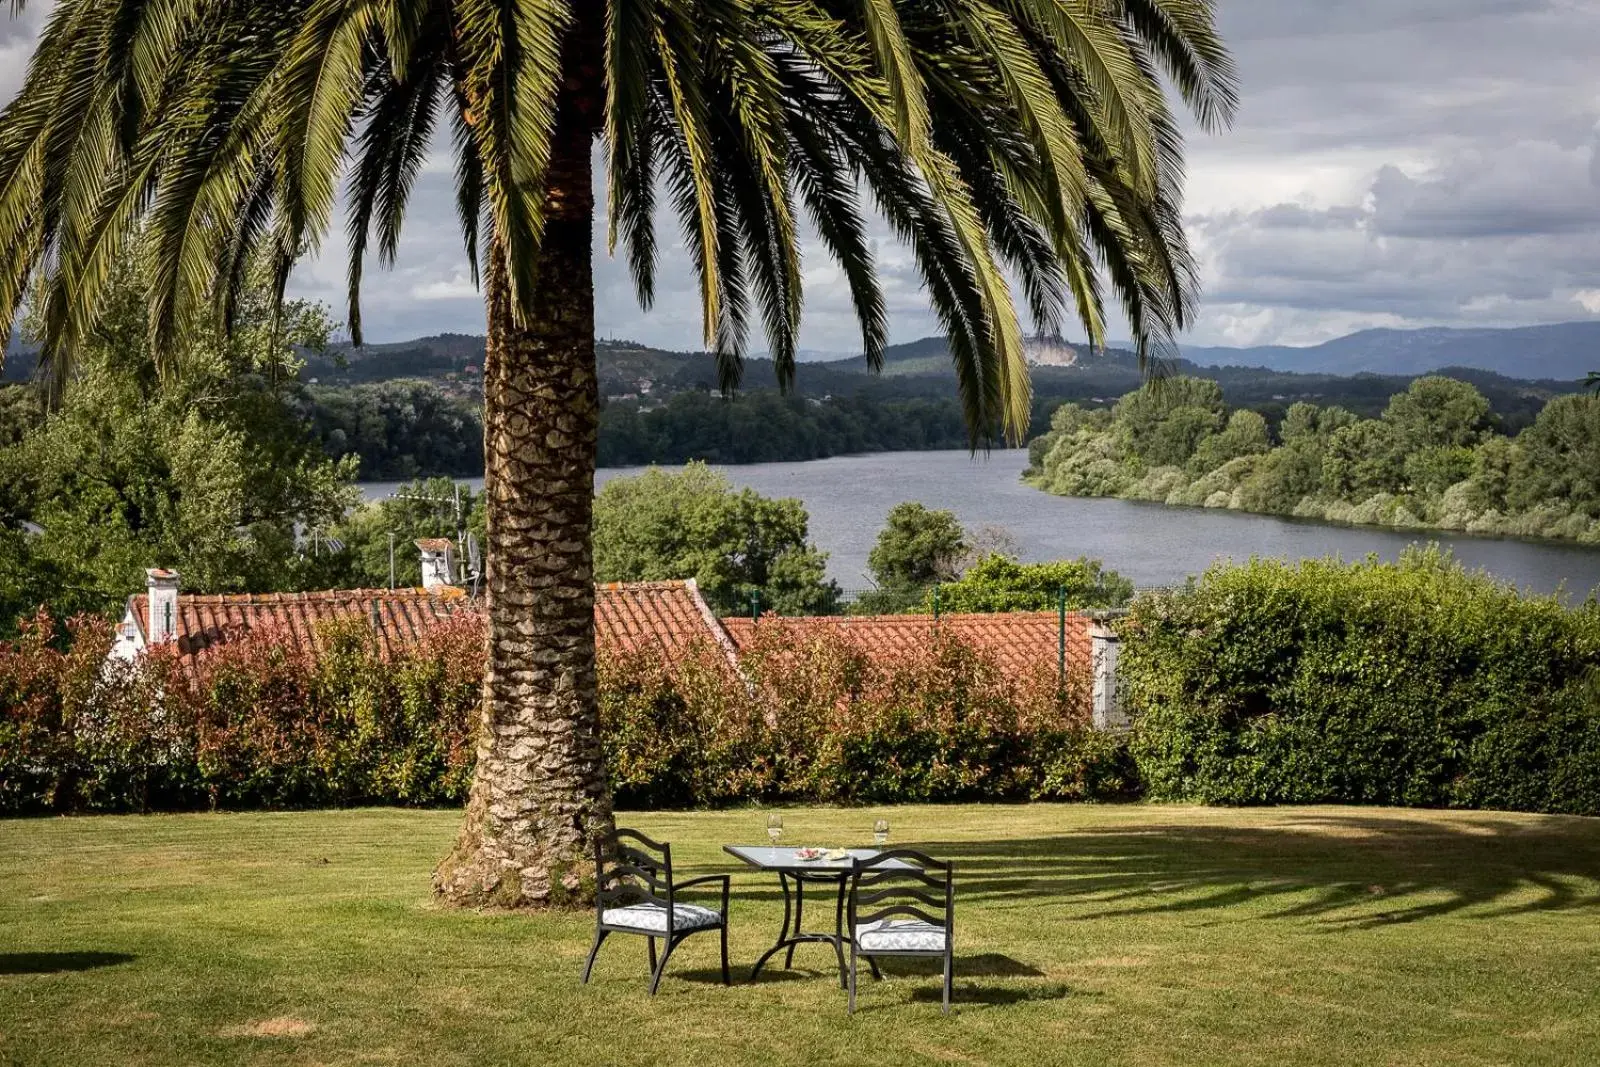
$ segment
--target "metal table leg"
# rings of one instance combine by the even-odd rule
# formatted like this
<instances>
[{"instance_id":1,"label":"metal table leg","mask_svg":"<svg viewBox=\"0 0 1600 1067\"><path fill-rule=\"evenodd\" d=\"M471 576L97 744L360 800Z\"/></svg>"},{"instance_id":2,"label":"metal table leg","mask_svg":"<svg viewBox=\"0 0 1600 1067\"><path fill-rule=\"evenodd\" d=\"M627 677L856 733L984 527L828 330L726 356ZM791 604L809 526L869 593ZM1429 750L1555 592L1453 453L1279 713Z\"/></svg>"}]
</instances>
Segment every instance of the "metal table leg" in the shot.
<instances>
[{"instance_id":1,"label":"metal table leg","mask_svg":"<svg viewBox=\"0 0 1600 1067\"><path fill-rule=\"evenodd\" d=\"M795 886L792 901L789 886L790 873L779 871L780 883L784 898L784 918L778 941L758 959L751 971L751 981L755 981L768 961L780 952L785 952L785 969L791 967L795 947L800 944L821 942L831 944L834 948L839 970L839 980L843 989L846 984L847 967L844 956L844 945L853 939L843 931L845 903L848 874L842 873L835 879L812 876L812 880L837 880L835 927L833 933L804 933L802 929L804 877L794 874Z\"/></svg>"},{"instance_id":2,"label":"metal table leg","mask_svg":"<svg viewBox=\"0 0 1600 1067\"><path fill-rule=\"evenodd\" d=\"M770 958L789 944L789 933L792 910L787 874L780 871L779 876L784 899L784 919L777 942L758 959L752 969L750 980L755 981L764 965ZM798 920L794 926L798 934Z\"/></svg>"}]
</instances>

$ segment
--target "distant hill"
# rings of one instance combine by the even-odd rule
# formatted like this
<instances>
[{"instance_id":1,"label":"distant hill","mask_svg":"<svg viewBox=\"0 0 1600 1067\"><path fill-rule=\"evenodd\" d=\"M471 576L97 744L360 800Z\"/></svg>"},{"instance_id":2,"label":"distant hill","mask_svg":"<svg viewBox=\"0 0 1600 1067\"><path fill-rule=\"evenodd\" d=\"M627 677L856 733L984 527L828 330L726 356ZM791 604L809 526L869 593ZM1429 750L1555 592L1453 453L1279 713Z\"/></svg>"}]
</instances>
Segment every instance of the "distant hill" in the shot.
<instances>
[{"instance_id":1,"label":"distant hill","mask_svg":"<svg viewBox=\"0 0 1600 1067\"><path fill-rule=\"evenodd\" d=\"M1571 383L1600 368L1600 321L1508 328L1370 329L1309 347L1273 346L1235 347L1182 345L1183 362L1198 367L1253 367L1293 373L1347 377L1363 373L1411 377L1445 368L1468 368L1526 381ZM471 335L443 334L356 349L345 345L310 361L306 374L327 383L351 384L409 377L471 376L484 360L484 337ZM597 344L602 379L621 389L625 381L666 380L709 387L715 379L714 363L706 353L670 352L626 340L600 340ZM883 372L890 377L950 377L951 370L945 338L936 336L888 347ZM829 391L839 384L839 376L865 372L863 357L807 350L798 368L801 391ZM1116 364L1115 379L1133 365L1125 344L1097 357L1081 347L1075 375L1099 376ZM8 347L3 380L24 381L34 370L34 350L15 341ZM746 359L745 387L762 387L775 383L771 362L764 353Z\"/></svg>"},{"instance_id":2,"label":"distant hill","mask_svg":"<svg viewBox=\"0 0 1600 1067\"><path fill-rule=\"evenodd\" d=\"M1253 366L1293 372L1349 375L1364 372L1395 375L1417 375L1444 367L1463 367L1494 372L1511 378L1574 381L1600 367L1600 321L1522 327L1462 329L1442 328L1365 330L1311 347L1267 346L1240 348L1183 345L1184 358L1204 366Z\"/></svg>"},{"instance_id":3,"label":"distant hill","mask_svg":"<svg viewBox=\"0 0 1600 1067\"><path fill-rule=\"evenodd\" d=\"M1275 421L1295 400L1341 405L1364 416L1375 415L1417 375L1439 371L1473 383L1487 396L1509 433L1527 424L1551 396L1574 391L1586 371L1600 368L1600 323L1575 323L1562 326L1498 330L1369 330L1314 347L1209 348L1191 345L1166 370L1217 379L1231 405L1255 408ZM342 344L324 355L310 356L303 378L322 387L372 384L401 379L425 379L453 396L476 403L480 399L485 340L479 335L445 334L355 349ZM955 397L954 373L945 337L932 336L886 348L882 375L869 375L863 356L802 362L796 368L796 391L810 398L857 396L870 399L949 401ZM596 342L601 394L608 401L650 408L679 393L714 391L718 377L715 358L706 352L672 352L629 340L603 339ZM1063 401L1104 405L1139 386L1144 377L1131 351L1114 347L1098 354L1080 345L1040 351L1031 375L1037 408L1042 412ZM745 359L741 391L769 389L777 385L774 364L763 355ZM32 371L32 353L12 348L5 369L6 380L22 380Z\"/></svg>"}]
</instances>

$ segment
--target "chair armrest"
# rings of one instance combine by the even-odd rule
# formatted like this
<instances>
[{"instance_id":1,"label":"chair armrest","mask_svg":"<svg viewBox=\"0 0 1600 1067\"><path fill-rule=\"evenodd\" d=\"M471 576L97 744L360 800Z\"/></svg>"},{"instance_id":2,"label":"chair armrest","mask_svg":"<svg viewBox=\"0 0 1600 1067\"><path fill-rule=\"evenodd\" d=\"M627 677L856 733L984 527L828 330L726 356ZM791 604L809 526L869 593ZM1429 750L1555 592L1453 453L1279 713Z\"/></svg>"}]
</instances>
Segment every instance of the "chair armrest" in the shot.
<instances>
[{"instance_id":1,"label":"chair armrest","mask_svg":"<svg viewBox=\"0 0 1600 1067\"><path fill-rule=\"evenodd\" d=\"M694 886L716 882L722 883L726 888L732 880L728 874L704 876L674 883L672 888L676 891L689 888Z\"/></svg>"},{"instance_id":2,"label":"chair armrest","mask_svg":"<svg viewBox=\"0 0 1600 1067\"><path fill-rule=\"evenodd\" d=\"M716 883L720 883L721 887L722 913L726 915L728 908L728 900L730 891L731 877L727 874L703 876L672 884L674 893L688 888Z\"/></svg>"},{"instance_id":3,"label":"chair armrest","mask_svg":"<svg viewBox=\"0 0 1600 1067\"><path fill-rule=\"evenodd\" d=\"M721 881L723 890L727 888L731 878L726 875L704 875L698 878L691 878L687 881L673 881L672 886L674 893L680 889L687 889L691 886L708 885L714 881Z\"/></svg>"}]
</instances>

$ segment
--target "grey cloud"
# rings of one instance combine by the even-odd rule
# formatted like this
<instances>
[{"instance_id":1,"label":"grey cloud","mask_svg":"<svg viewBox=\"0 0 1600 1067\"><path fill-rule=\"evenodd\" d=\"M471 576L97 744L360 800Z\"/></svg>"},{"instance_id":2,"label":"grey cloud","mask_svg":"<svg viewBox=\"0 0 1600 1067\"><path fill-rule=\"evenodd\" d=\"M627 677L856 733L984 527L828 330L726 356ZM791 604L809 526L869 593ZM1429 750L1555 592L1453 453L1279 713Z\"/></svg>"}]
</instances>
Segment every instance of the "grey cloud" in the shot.
<instances>
[{"instance_id":1,"label":"grey cloud","mask_svg":"<svg viewBox=\"0 0 1600 1067\"><path fill-rule=\"evenodd\" d=\"M22 85L35 39L52 5L49 1L29 5L22 15L13 17L6 13L0 13L0 102L9 101Z\"/></svg>"},{"instance_id":2,"label":"grey cloud","mask_svg":"<svg viewBox=\"0 0 1600 1067\"><path fill-rule=\"evenodd\" d=\"M1393 165L1381 169L1373 185L1374 223L1377 233L1405 237L1457 238L1574 233L1600 228L1600 190L1592 179L1597 155L1595 150L1566 151L1547 143L1518 144L1493 154L1467 153L1453 160L1441 175L1426 179L1411 179Z\"/></svg>"},{"instance_id":3,"label":"grey cloud","mask_svg":"<svg viewBox=\"0 0 1600 1067\"><path fill-rule=\"evenodd\" d=\"M1237 42L1284 37L1356 33L1369 34L1421 26L1474 22L1484 19L1551 11L1563 5L1552 0L1336 0L1324 2L1299 3L1282 0L1219 0L1219 22L1230 40Z\"/></svg>"},{"instance_id":4,"label":"grey cloud","mask_svg":"<svg viewBox=\"0 0 1600 1067\"><path fill-rule=\"evenodd\" d=\"M1582 318L1586 309L1574 296L1600 285L1600 213L1594 203L1535 197L1531 206L1505 194L1493 168L1469 168L1431 180L1412 180L1394 168L1382 168L1362 206L1346 205L1320 211L1292 205L1198 217L1190 222L1207 249L1212 274L1207 302L1230 311L1252 308L1299 314L1336 312L1379 317L1396 323L1463 322L1501 323Z\"/></svg>"},{"instance_id":5,"label":"grey cloud","mask_svg":"<svg viewBox=\"0 0 1600 1067\"><path fill-rule=\"evenodd\" d=\"M1592 58L1600 48L1600 12L1590 0L1428 0L1320 3L1313 0L1221 0L1219 21L1236 52L1244 94L1237 128L1219 142L1199 145L1201 151L1235 152L1252 148L1294 153L1320 147L1409 146L1445 140L1500 142L1587 130L1594 117Z\"/></svg>"}]
</instances>

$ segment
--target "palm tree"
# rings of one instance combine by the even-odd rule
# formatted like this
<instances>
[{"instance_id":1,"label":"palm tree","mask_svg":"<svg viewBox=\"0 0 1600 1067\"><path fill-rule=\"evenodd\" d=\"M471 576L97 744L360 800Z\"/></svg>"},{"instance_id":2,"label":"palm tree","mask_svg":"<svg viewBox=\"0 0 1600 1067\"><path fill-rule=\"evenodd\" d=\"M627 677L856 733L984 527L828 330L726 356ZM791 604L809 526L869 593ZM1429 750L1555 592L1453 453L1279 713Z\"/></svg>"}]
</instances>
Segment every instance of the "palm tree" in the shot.
<instances>
[{"instance_id":1,"label":"palm tree","mask_svg":"<svg viewBox=\"0 0 1600 1067\"><path fill-rule=\"evenodd\" d=\"M868 362L879 365L888 326L867 223L874 207L911 251L948 339L974 443L1025 433L1030 397L1017 290L1038 333L1056 337L1074 315L1099 344L1108 283L1144 353L1165 344L1191 317L1195 276L1179 217L1183 145L1168 89L1209 129L1227 123L1235 105L1232 66L1205 0L57 0L19 92L0 120L0 302L8 328L25 292L40 292L44 362L64 385L76 341L94 326L109 268L135 239L151 255L151 339L160 351L201 315L228 323L249 262L270 256L279 296L297 257L324 241L347 179L350 334L360 344L362 265L374 237L380 262L394 259L415 176L447 123L461 233L487 299L486 422L490 644L476 776L458 843L434 875L437 891L454 902L540 905L581 897L588 844L611 823L596 721L590 531L598 404L593 336L591 164L597 139L608 163L608 243L624 246L641 302L652 301L658 208L677 217L697 277L706 341L718 356L723 388L735 388L752 317L759 317L784 385L792 382L801 309L801 214L848 281Z\"/></svg>"}]
</instances>

